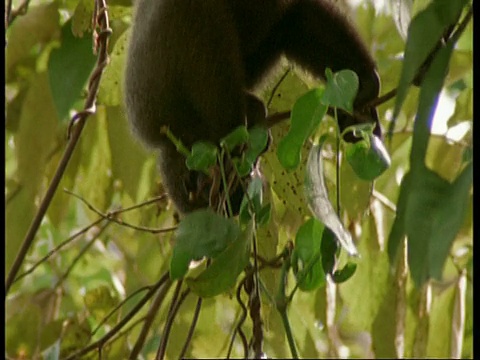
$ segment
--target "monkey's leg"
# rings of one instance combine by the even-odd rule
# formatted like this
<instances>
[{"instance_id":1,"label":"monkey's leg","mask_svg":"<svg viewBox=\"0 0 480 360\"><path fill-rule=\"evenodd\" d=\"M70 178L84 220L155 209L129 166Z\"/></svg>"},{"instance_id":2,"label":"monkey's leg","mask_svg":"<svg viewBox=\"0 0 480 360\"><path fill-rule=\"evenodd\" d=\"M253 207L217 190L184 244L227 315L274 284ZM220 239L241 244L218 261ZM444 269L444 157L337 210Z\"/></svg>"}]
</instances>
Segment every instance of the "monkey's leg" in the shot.
<instances>
[{"instance_id":1,"label":"monkey's leg","mask_svg":"<svg viewBox=\"0 0 480 360\"><path fill-rule=\"evenodd\" d=\"M375 64L369 52L352 23L339 11L335 5L328 1L316 0L304 0L299 2L288 11L281 25L281 32L285 52L288 57L301 65L317 77L325 78L325 70L328 66L333 72L345 69L350 69L356 72L359 77L361 85L360 95L363 100L369 100L377 96L379 91L379 84L375 69Z\"/></svg>"},{"instance_id":2,"label":"monkey's leg","mask_svg":"<svg viewBox=\"0 0 480 360\"><path fill-rule=\"evenodd\" d=\"M379 92L379 81L374 62L367 49L354 27L340 11L331 2L319 0L301 0L289 10L284 19L278 26L278 31L287 57L299 64L318 78L325 78L325 68L329 68L334 72L346 69L354 70L359 78L359 90L354 105L355 109L360 111L377 123L376 132L380 136L380 128L378 124L378 117L375 109L362 109L365 103L377 97ZM339 118L339 122L341 130L348 126L361 121L343 113Z\"/></svg>"}]
</instances>

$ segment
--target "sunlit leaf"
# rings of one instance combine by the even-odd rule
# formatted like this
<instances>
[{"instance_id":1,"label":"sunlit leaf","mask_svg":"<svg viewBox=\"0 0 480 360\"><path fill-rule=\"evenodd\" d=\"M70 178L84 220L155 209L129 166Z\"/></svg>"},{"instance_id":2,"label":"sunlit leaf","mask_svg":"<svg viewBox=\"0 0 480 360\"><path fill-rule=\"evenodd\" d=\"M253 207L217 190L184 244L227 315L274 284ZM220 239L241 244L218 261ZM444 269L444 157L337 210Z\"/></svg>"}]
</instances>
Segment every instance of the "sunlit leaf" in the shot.
<instances>
[{"instance_id":1,"label":"sunlit leaf","mask_svg":"<svg viewBox=\"0 0 480 360\"><path fill-rule=\"evenodd\" d=\"M456 21L467 0L449 1L451 0L437 0L432 2L429 6L414 17L409 27L407 40L401 77L399 82L394 113L394 119L398 116L401 107L406 96L407 91L418 70L441 38L446 28Z\"/></svg>"},{"instance_id":2,"label":"sunlit leaf","mask_svg":"<svg viewBox=\"0 0 480 360\"><path fill-rule=\"evenodd\" d=\"M102 77L99 88L98 97L98 103L101 104L113 106L124 106L122 89L124 74L124 69L127 49L131 31L128 29L122 33L115 43L115 44L109 58L109 62L104 71Z\"/></svg>"},{"instance_id":3,"label":"sunlit leaf","mask_svg":"<svg viewBox=\"0 0 480 360\"><path fill-rule=\"evenodd\" d=\"M448 287L448 288L441 291L432 301L429 319L429 331L426 352L426 357L431 358L445 358L450 357L452 340L452 322L456 289L455 283Z\"/></svg>"},{"instance_id":4,"label":"sunlit leaf","mask_svg":"<svg viewBox=\"0 0 480 360\"><path fill-rule=\"evenodd\" d=\"M60 18L59 12L58 3L54 2L50 2L36 6L32 5L28 7L28 11L23 15L18 17L7 31L7 41L5 54L6 70L5 74L8 81L15 75L13 71L18 71L17 65L32 55L31 50L34 45L39 44L44 44L52 40L60 38L60 26L59 22Z\"/></svg>"},{"instance_id":5,"label":"sunlit leaf","mask_svg":"<svg viewBox=\"0 0 480 360\"><path fill-rule=\"evenodd\" d=\"M73 14L71 22L71 29L74 35L78 37L83 36L86 31L91 34L92 28L92 18L94 10L95 4L90 1L86 0L79 0ZM92 41L92 37L90 35L90 41ZM111 13L109 10L109 17Z\"/></svg>"},{"instance_id":6,"label":"sunlit leaf","mask_svg":"<svg viewBox=\"0 0 480 360\"><path fill-rule=\"evenodd\" d=\"M391 0L390 3L392 8L392 12L393 16L392 17L399 33L403 39L407 39L407 34L408 26L410 25L411 17L412 6L413 0Z\"/></svg>"},{"instance_id":7,"label":"sunlit leaf","mask_svg":"<svg viewBox=\"0 0 480 360\"><path fill-rule=\"evenodd\" d=\"M388 281L390 268L387 254L378 247L376 232L373 219L370 218L362 224L361 238L358 241L358 248L361 255L359 258L355 259L356 269L352 277L346 281L338 285L344 306L347 312L345 321L349 328L359 331L371 331L371 327L387 293L389 285ZM353 265L349 265L345 271L347 276L353 269Z\"/></svg>"}]
</instances>

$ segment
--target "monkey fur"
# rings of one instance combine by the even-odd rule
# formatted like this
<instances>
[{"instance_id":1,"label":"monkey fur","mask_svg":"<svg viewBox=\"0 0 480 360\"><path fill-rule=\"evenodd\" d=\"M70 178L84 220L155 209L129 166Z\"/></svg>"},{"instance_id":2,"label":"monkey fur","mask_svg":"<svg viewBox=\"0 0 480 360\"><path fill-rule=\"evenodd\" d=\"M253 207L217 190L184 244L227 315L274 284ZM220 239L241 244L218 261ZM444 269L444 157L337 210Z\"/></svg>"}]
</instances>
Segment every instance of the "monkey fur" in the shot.
<instances>
[{"instance_id":1,"label":"monkey fur","mask_svg":"<svg viewBox=\"0 0 480 360\"><path fill-rule=\"evenodd\" d=\"M163 184L178 210L183 213L209 206L208 197L197 190L206 175L187 170L184 157L160 130L164 125L189 148L197 141L202 140L218 144L219 140L240 125L263 124L266 114L264 104L251 93L270 73L282 55L305 69L317 78L323 79L327 66L334 72L350 68L359 76L359 91L354 103L355 110L365 114L377 124L375 131L380 134L376 109L363 109L365 104L379 95L379 81L374 62L354 27L330 0L137 0L135 13L125 72L125 100L127 115L136 133L148 146L159 149L159 163ZM340 130L359 121L346 114L340 114L339 121Z\"/></svg>"}]
</instances>

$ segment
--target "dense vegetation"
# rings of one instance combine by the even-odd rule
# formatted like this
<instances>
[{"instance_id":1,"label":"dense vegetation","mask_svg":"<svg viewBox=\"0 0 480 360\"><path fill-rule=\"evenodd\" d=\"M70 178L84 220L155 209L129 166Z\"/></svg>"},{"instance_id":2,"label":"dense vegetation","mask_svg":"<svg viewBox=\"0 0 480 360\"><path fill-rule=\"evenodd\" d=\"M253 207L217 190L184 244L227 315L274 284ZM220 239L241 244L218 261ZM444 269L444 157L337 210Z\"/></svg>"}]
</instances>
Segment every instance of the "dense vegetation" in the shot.
<instances>
[{"instance_id":1,"label":"dense vegetation","mask_svg":"<svg viewBox=\"0 0 480 360\"><path fill-rule=\"evenodd\" d=\"M259 160L266 187L256 180L250 185L251 204L245 204L240 218L228 219L212 212L199 212L179 222L163 191L154 156L133 138L122 109L122 74L131 21L132 4L124 0L109 0L106 12L103 0L27 0L7 4L5 177L6 211L6 357L10 359L64 359L68 358L141 359L191 357L243 357L248 344L252 355L264 351L268 357L473 357L472 108L473 101L472 12L470 0L390 1L387 7L365 0L353 8L352 16L377 61L383 89L377 107L385 134L382 144L371 137L371 129L356 129L367 138L356 147L337 140L335 121L318 115L328 106L348 109L350 95L340 84L356 87L350 72L333 74L328 84L320 84L286 63L260 96L268 103L269 115L292 110L292 126L286 121L273 127L270 148ZM210 265L188 270L190 260L205 256L213 259ZM322 218L315 209L329 203L329 210ZM250 133L248 142L263 141L262 135Z\"/></svg>"}]
</instances>

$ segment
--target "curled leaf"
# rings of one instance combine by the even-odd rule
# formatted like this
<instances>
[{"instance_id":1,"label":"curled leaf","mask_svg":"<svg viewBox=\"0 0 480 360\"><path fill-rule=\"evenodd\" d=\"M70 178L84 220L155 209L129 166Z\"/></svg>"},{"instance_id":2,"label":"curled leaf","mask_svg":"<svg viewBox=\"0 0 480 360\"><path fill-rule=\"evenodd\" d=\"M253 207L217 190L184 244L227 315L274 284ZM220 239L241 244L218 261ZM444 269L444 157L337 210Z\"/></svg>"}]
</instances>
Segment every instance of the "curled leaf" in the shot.
<instances>
[{"instance_id":1,"label":"curled leaf","mask_svg":"<svg viewBox=\"0 0 480 360\"><path fill-rule=\"evenodd\" d=\"M321 156L321 144L312 147L308 158L305 182L305 194L310 208L315 217L325 224L335 235L341 246L346 250L349 255L356 256L358 252L350 234L344 227L337 215L328 197L328 193L325 184L323 174L323 160Z\"/></svg>"}]
</instances>

